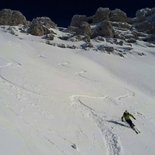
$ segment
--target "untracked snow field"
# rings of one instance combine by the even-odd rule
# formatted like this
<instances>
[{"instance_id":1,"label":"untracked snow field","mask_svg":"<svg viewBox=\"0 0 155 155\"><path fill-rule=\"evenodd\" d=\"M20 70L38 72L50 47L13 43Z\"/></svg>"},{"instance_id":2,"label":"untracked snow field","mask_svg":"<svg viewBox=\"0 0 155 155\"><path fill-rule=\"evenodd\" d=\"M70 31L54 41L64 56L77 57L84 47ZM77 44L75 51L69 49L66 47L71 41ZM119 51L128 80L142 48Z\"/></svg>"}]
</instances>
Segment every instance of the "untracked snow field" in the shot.
<instances>
[{"instance_id":1,"label":"untracked snow field","mask_svg":"<svg viewBox=\"0 0 155 155\"><path fill-rule=\"evenodd\" d=\"M123 58L116 55L111 55L97 51L89 50L60 48L45 44L42 40L34 36L21 34L17 37L0 30L0 155L155 155L154 141L155 137L155 48L146 47L144 43L140 42L133 46L134 50L143 52L146 55L142 56L132 54L128 54ZM141 133L137 135L125 122L121 122L121 116L126 109L135 116L134 123Z\"/></svg>"}]
</instances>

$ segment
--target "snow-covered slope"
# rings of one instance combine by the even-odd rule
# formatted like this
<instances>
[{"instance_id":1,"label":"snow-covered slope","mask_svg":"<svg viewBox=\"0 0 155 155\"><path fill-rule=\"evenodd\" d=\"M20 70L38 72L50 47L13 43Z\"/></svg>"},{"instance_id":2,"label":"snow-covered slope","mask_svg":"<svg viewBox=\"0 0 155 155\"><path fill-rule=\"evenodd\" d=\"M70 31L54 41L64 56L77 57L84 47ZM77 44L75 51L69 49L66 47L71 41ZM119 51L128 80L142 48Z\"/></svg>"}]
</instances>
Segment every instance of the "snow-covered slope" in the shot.
<instances>
[{"instance_id":1,"label":"snow-covered slope","mask_svg":"<svg viewBox=\"0 0 155 155\"><path fill-rule=\"evenodd\" d=\"M154 141L155 135L155 105L154 101L155 87L155 53L153 47L146 47L142 41L133 46L133 53L136 51L144 52L145 56L138 56L137 54L129 54L124 58L117 55L111 55L97 51L89 50L61 48L56 47L45 44L43 40L38 37L34 37L24 34L19 34L15 36L1 30L0 33L0 123L0 155L80 155L135 155L139 154L144 155L155 155ZM136 117L135 125L142 132L138 135L124 123L119 120L126 109ZM97 46L97 42L92 43Z\"/></svg>"}]
</instances>

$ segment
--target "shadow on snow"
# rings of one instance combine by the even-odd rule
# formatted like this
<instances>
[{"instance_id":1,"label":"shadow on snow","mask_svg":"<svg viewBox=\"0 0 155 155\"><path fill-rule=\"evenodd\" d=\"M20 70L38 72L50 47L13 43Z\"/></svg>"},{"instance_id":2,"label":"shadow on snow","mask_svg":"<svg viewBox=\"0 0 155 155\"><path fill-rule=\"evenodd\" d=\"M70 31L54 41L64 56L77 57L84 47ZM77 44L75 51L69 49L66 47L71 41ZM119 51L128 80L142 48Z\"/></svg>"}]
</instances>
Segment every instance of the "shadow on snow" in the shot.
<instances>
[{"instance_id":1,"label":"shadow on snow","mask_svg":"<svg viewBox=\"0 0 155 155\"><path fill-rule=\"evenodd\" d=\"M107 122L111 123L125 127L129 128L129 126L123 123L118 122L113 120L108 120Z\"/></svg>"}]
</instances>

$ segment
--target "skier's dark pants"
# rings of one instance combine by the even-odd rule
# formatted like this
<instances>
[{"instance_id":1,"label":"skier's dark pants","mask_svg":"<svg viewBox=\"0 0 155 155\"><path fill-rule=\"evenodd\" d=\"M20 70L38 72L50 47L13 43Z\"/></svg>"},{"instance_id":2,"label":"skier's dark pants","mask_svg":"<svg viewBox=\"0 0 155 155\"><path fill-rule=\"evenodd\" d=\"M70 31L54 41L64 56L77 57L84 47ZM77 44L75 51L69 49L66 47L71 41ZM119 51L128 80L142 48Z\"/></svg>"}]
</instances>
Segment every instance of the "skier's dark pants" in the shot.
<instances>
[{"instance_id":1,"label":"skier's dark pants","mask_svg":"<svg viewBox=\"0 0 155 155\"><path fill-rule=\"evenodd\" d=\"M126 121L130 126L132 128L135 126L132 122L131 120L126 120Z\"/></svg>"}]
</instances>

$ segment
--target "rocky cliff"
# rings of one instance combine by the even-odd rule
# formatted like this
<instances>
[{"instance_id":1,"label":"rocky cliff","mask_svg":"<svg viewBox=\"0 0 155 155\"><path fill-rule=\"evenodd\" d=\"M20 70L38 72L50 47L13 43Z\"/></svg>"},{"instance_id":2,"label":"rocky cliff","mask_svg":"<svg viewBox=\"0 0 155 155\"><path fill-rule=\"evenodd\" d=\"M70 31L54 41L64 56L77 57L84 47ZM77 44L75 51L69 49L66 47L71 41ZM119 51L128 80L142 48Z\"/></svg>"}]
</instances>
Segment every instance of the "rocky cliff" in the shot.
<instances>
[{"instance_id":1,"label":"rocky cliff","mask_svg":"<svg viewBox=\"0 0 155 155\"><path fill-rule=\"evenodd\" d=\"M82 15L74 15L71 20L70 24L66 30L65 28L65 32L72 34L67 37L60 37L60 39L71 39L71 37L75 37L87 41L85 42L90 42L92 38L93 39L94 39L98 37L113 38L120 39L129 43L133 43L137 41L138 40L142 40L148 42L154 43L155 41L155 8L148 8L142 9L137 11L135 17L133 18L129 18L126 13L119 9L111 10L109 8L105 8L99 7L101 8L98 8L94 15L90 16ZM25 29L24 31L32 35L41 36L46 36L53 39L55 34L52 30L53 29L59 29L55 23L48 17L38 17L34 19L31 21L27 21L25 16L20 12L15 10L5 9L4 9L0 11L0 25L7 25L11 26L24 25Z\"/></svg>"}]
</instances>

